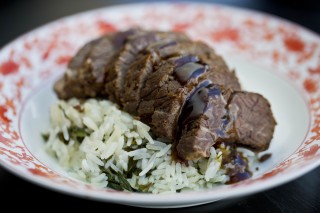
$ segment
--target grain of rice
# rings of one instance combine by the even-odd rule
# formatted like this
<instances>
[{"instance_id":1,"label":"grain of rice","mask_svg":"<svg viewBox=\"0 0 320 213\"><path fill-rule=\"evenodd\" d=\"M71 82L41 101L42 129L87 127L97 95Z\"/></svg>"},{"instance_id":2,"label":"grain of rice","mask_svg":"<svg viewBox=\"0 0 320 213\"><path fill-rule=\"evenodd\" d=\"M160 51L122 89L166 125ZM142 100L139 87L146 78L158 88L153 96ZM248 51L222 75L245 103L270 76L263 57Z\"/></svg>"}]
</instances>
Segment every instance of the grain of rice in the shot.
<instances>
[{"instance_id":1,"label":"grain of rice","mask_svg":"<svg viewBox=\"0 0 320 213\"><path fill-rule=\"evenodd\" d=\"M102 173L101 174L95 177L91 178L91 181L97 183L101 182L102 181L106 181L107 179L107 178L106 174Z\"/></svg>"},{"instance_id":2,"label":"grain of rice","mask_svg":"<svg viewBox=\"0 0 320 213\"><path fill-rule=\"evenodd\" d=\"M163 156L164 155L170 150L171 146L171 144L168 145L160 150L156 155L157 158L158 156L158 158Z\"/></svg>"},{"instance_id":3,"label":"grain of rice","mask_svg":"<svg viewBox=\"0 0 320 213\"><path fill-rule=\"evenodd\" d=\"M173 160L171 163L170 169L170 173L171 177L174 177L175 175L175 163Z\"/></svg>"},{"instance_id":4,"label":"grain of rice","mask_svg":"<svg viewBox=\"0 0 320 213\"><path fill-rule=\"evenodd\" d=\"M112 156L112 158L105 163L104 168L107 169L110 167L114 160L114 156Z\"/></svg>"},{"instance_id":5,"label":"grain of rice","mask_svg":"<svg viewBox=\"0 0 320 213\"><path fill-rule=\"evenodd\" d=\"M140 153L136 155L132 158L135 160L138 160L146 158L150 158L152 156L148 153Z\"/></svg>"},{"instance_id":6,"label":"grain of rice","mask_svg":"<svg viewBox=\"0 0 320 213\"><path fill-rule=\"evenodd\" d=\"M151 170L154 164L154 161L156 156L154 155L153 155L145 166L142 167L144 168L139 174L139 176L143 176L144 175L148 172L149 172L150 168Z\"/></svg>"},{"instance_id":7,"label":"grain of rice","mask_svg":"<svg viewBox=\"0 0 320 213\"><path fill-rule=\"evenodd\" d=\"M129 147L131 146L133 139L131 138L127 138L127 141L126 146Z\"/></svg>"},{"instance_id":8,"label":"grain of rice","mask_svg":"<svg viewBox=\"0 0 320 213\"><path fill-rule=\"evenodd\" d=\"M81 170L78 170L78 171L77 175L82 178L85 179L86 177L85 173Z\"/></svg>"},{"instance_id":9,"label":"grain of rice","mask_svg":"<svg viewBox=\"0 0 320 213\"><path fill-rule=\"evenodd\" d=\"M159 166L161 162L162 164L163 160L164 159L162 159L158 157L157 158L157 154L156 157L154 161L154 166L155 168Z\"/></svg>"},{"instance_id":10,"label":"grain of rice","mask_svg":"<svg viewBox=\"0 0 320 213\"><path fill-rule=\"evenodd\" d=\"M142 143L142 139L140 138L136 138L136 140L135 140L137 144L137 145L141 145Z\"/></svg>"},{"instance_id":11,"label":"grain of rice","mask_svg":"<svg viewBox=\"0 0 320 213\"><path fill-rule=\"evenodd\" d=\"M182 179L183 183L187 186L189 183L186 173L183 173L182 175Z\"/></svg>"},{"instance_id":12,"label":"grain of rice","mask_svg":"<svg viewBox=\"0 0 320 213\"><path fill-rule=\"evenodd\" d=\"M157 168L160 169L166 168L167 164L167 162L163 162L159 165L158 166Z\"/></svg>"},{"instance_id":13,"label":"grain of rice","mask_svg":"<svg viewBox=\"0 0 320 213\"><path fill-rule=\"evenodd\" d=\"M165 173L165 169L157 169L153 171L152 170L152 175L157 176L157 175L161 175Z\"/></svg>"},{"instance_id":14,"label":"grain of rice","mask_svg":"<svg viewBox=\"0 0 320 213\"><path fill-rule=\"evenodd\" d=\"M94 162L87 158L87 164L89 168L89 171L92 173L99 172L100 169L99 169L98 165L94 163Z\"/></svg>"},{"instance_id":15,"label":"grain of rice","mask_svg":"<svg viewBox=\"0 0 320 213\"><path fill-rule=\"evenodd\" d=\"M89 172L87 171L90 171L90 168L89 167L86 159L83 159L82 162L82 167L85 171Z\"/></svg>"},{"instance_id":16,"label":"grain of rice","mask_svg":"<svg viewBox=\"0 0 320 213\"><path fill-rule=\"evenodd\" d=\"M127 162L126 162L123 160L119 160L119 162L124 171L127 171L128 170L128 166Z\"/></svg>"},{"instance_id":17,"label":"grain of rice","mask_svg":"<svg viewBox=\"0 0 320 213\"><path fill-rule=\"evenodd\" d=\"M97 126L91 118L87 117L83 117L83 123L89 128L93 130L97 130L99 128Z\"/></svg>"},{"instance_id":18,"label":"grain of rice","mask_svg":"<svg viewBox=\"0 0 320 213\"><path fill-rule=\"evenodd\" d=\"M144 153L148 152L147 151L147 149L145 148L140 148L142 149L138 149L133 151L128 152L128 156L132 157L139 154Z\"/></svg>"},{"instance_id":19,"label":"grain of rice","mask_svg":"<svg viewBox=\"0 0 320 213\"><path fill-rule=\"evenodd\" d=\"M112 162L110 166L115 172L121 173L120 172L120 171Z\"/></svg>"},{"instance_id":20,"label":"grain of rice","mask_svg":"<svg viewBox=\"0 0 320 213\"><path fill-rule=\"evenodd\" d=\"M120 136L118 140L119 141L115 143L117 143L117 147L115 151L116 154L117 152L117 154L121 152L123 150L124 142L124 136Z\"/></svg>"},{"instance_id":21,"label":"grain of rice","mask_svg":"<svg viewBox=\"0 0 320 213\"><path fill-rule=\"evenodd\" d=\"M117 143L115 142L111 142L109 143L108 143L105 149L105 152L101 155L101 159L108 159L115 151L117 147Z\"/></svg>"},{"instance_id":22,"label":"grain of rice","mask_svg":"<svg viewBox=\"0 0 320 213\"><path fill-rule=\"evenodd\" d=\"M89 159L97 164L97 165L102 166L104 165L103 161L96 156L90 153L89 152L86 156L87 159Z\"/></svg>"},{"instance_id":23,"label":"grain of rice","mask_svg":"<svg viewBox=\"0 0 320 213\"><path fill-rule=\"evenodd\" d=\"M178 177L176 177L179 183L181 183L183 179L182 178L181 168L181 164L178 162L177 164L176 162L175 168L176 172L176 176Z\"/></svg>"},{"instance_id":24,"label":"grain of rice","mask_svg":"<svg viewBox=\"0 0 320 213\"><path fill-rule=\"evenodd\" d=\"M146 146L146 148L150 150L154 150L158 151L164 149L160 146L155 145L153 144L149 144L149 142Z\"/></svg>"},{"instance_id":25,"label":"grain of rice","mask_svg":"<svg viewBox=\"0 0 320 213\"><path fill-rule=\"evenodd\" d=\"M166 169L165 173L166 179L169 179L170 177L171 168L169 164L168 166L165 167Z\"/></svg>"}]
</instances>

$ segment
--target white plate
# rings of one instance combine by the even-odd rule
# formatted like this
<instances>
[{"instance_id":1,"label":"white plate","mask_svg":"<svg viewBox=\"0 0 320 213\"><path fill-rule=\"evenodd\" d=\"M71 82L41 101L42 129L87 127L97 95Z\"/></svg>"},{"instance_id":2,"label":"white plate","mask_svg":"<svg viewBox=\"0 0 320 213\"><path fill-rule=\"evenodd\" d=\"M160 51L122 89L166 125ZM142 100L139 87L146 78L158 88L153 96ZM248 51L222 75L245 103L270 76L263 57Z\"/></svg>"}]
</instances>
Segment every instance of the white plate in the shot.
<instances>
[{"instance_id":1,"label":"white plate","mask_svg":"<svg viewBox=\"0 0 320 213\"><path fill-rule=\"evenodd\" d=\"M279 185L298 177L316 167L320 164L320 46L320 40L318 36L301 27L276 18L254 12L209 4L184 3L180 4L163 3L159 4L133 4L100 9L65 18L31 32L19 38L2 49L0 53L0 160L1 164L16 174L46 187L86 198L145 207L175 207L195 205L256 192ZM71 178L57 163L44 152L40 133L49 128L49 106L57 100L52 89L53 82L62 74L69 59L84 43L104 33L127 29L134 26L150 29L186 31L192 38L202 40L213 46L217 52L223 55L230 67L235 69L245 90L262 93L271 103L273 112L278 123L270 149L266 152L272 152L272 159L259 165L259 169L251 179L232 185L222 186L212 190L201 192L191 192L166 195L140 194L114 191L109 189L97 189Z\"/></svg>"}]
</instances>

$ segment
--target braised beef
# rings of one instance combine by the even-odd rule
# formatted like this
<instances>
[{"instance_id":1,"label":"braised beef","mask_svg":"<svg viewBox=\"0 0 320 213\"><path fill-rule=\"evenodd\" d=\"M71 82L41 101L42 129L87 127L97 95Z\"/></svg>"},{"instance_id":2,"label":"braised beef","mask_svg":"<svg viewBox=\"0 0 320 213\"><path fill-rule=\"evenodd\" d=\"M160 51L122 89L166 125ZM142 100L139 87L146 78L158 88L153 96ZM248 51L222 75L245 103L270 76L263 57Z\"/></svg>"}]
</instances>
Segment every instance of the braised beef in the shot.
<instances>
[{"instance_id":1,"label":"braised beef","mask_svg":"<svg viewBox=\"0 0 320 213\"><path fill-rule=\"evenodd\" d=\"M232 136L232 140L239 144L250 148L256 151L263 151L268 149L275 128L276 122L273 116L269 102L261 95L256 93L244 92L237 92L232 95L228 105L228 114L234 124L231 132L236 133Z\"/></svg>"},{"instance_id":2,"label":"braised beef","mask_svg":"<svg viewBox=\"0 0 320 213\"><path fill-rule=\"evenodd\" d=\"M161 57L164 58L175 55L178 56L183 56L188 55L197 56L203 64L207 64L212 71L208 72L209 77L213 84L222 85L228 88L235 90L241 90L241 87L237 77L236 76L234 71L230 71L228 67L222 57L216 54L214 50L206 44L198 41L196 42L193 41L192 43L188 42L181 42L175 46L169 47L161 51Z\"/></svg>"},{"instance_id":3,"label":"braised beef","mask_svg":"<svg viewBox=\"0 0 320 213\"><path fill-rule=\"evenodd\" d=\"M214 144L218 142L225 141L235 143L240 146L244 146L256 151L263 151L267 149L271 141L276 123L271 110L270 105L264 97L255 93L235 91L231 94L223 89L220 92L212 93L212 90L217 91L216 87L204 87L190 97L185 106L180 117L179 127L182 128L180 139L177 146L178 155L184 159L189 160L194 160L203 157L208 157L210 148ZM197 113L190 113L191 108L192 112L197 111ZM191 122L190 117L192 117Z\"/></svg>"},{"instance_id":4,"label":"braised beef","mask_svg":"<svg viewBox=\"0 0 320 213\"><path fill-rule=\"evenodd\" d=\"M181 128L179 134L179 140L176 148L179 156L187 160L193 160L202 157L206 157L210 156L210 148L222 138L226 138L225 125L225 117L227 113L226 106L228 97L223 96L224 90L220 87L214 86L205 82L204 82L193 92L186 102L179 119L179 127Z\"/></svg>"},{"instance_id":5,"label":"braised beef","mask_svg":"<svg viewBox=\"0 0 320 213\"><path fill-rule=\"evenodd\" d=\"M122 103L123 109L129 113L136 115L137 113L137 108L140 102L140 93L141 89L145 86L145 81L147 77L153 70L154 65L159 61L157 54L153 53L154 54L142 55L135 60L137 61L133 63L128 69L127 75L125 77L124 82L123 101Z\"/></svg>"},{"instance_id":6,"label":"braised beef","mask_svg":"<svg viewBox=\"0 0 320 213\"><path fill-rule=\"evenodd\" d=\"M55 90L60 99L68 99L72 97L81 98L89 98L93 97L106 98L118 104L121 108L135 116L150 126L154 135L174 142L178 155L185 160L191 160L209 156L210 147L223 141L240 146L246 146L258 152L267 149L271 141L276 123L267 100L259 94L241 91L240 83L234 72L230 70L222 58L210 47L202 42L192 41L183 33L133 30L109 34L86 44L69 63L66 73L55 85Z\"/></svg>"},{"instance_id":7,"label":"braised beef","mask_svg":"<svg viewBox=\"0 0 320 213\"><path fill-rule=\"evenodd\" d=\"M174 56L162 61L159 65L155 67L154 71L148 75L145 85L140 94L141 101L138 108L138 114L143 122L148 123L151 127L153 133L159 137L171 140L175 140L177 128L177 122L183 106L186 100L194 90L197 85L202 81L209 80L216 85L222 85L228 88L236 89L240 89L240 85L234 73L230 71L221 57L215 54L214 50L201 42L181 42L176 45L165 48L166 54L161 51L160 57L168 57L168 55L184 54L185 55ZM231 80L225 80L222 76L226 76ZM181 77L185 78L183 81ZM231 78L232 74L234 79ZM221 73L226 73L225 75Z\"/></svg>"},{"instance_id":8,"label":"braised beef","mask_svg":"<svg viewBox=\"0 0 320 213\"><path fill-rule=\"evenodd\" d=\"M110 62L114 54L116 54L124 44L128 36L141 32L135 28L130 30L116 33L112 33L92 41L87 44L82 48L78 52L72 59L69 64L66 72L63 77L55 84L54 88L59 98L66 99L73 97L80 98L84 98L102 96L106 95L103 89L105 81L106 69Z\"/></svg>"},{"instance_id":9,"label":"braised beef","mask_svg":"<svg viewBox=\"0 0 320 213\"><path fill-rule=\"evenodd\" d=\"M135 62L138 53L147 48L151 48L149 46L165 39L181 41L179 40L190 40L187 36L181 33L168 32L150 31L142 31L139 33L129 37L128 40L122 49L114 56L113 61L109 66L107 73L107 78L105 84L105 89L108 96L110 100L115 102L122 106L122 103L125 102L123 95L126 88L124 86L124 80L127 73L128 69L133 62Z\"/></svg>"},{"instance_id":10,"label":"braised beef","mask_svg":"<svg viewBox=\"0 0 320 213\"><path fill-rule=\"evenodd\" d=\"M154 67L159 65L159 64L164 58L169 56L168 54L164 57L161 52L166 51L168 47L176 46L178 42L184 42L190 40L182 34L175 33L169 36L166 36L166 39L162 39L156 42L150 44L144 49L135 55L135 59L133 63L128 69L127 73L124 77L124 84L123 91L120 97L122 106L124 110L132 114L137 114L137 108L140 102L140 95L141 89L145 87L145 83L147 78L150 73L154 71ZM177 49L170 50L170 55L173 55L177 54ZM157 33L160 38L164 37L164 35Z\"/></svg>"}]
</instances>

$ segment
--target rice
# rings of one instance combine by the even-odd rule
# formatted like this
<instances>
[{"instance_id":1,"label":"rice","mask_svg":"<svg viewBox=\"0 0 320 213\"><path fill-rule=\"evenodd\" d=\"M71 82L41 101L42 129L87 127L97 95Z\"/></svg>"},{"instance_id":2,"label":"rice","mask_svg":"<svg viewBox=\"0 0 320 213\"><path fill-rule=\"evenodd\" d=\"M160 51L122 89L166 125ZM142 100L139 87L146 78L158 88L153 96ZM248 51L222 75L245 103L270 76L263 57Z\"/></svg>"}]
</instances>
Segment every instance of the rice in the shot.
<instances>
[{"instance_id":1,"label":"rice","mask_svg":"<svg viewBox=\"0 0 320 213\"><path fill-rule=\"evenodd\" d=\"M214 187L215 185L224 184L230 179L222 167L222 156L221 151L211 148L209 158L195 161L190 161L186 164L178 163L172 158L171 145L153 137L149 133L150 127L134 118L128 114L118 109L116 105L108 101L91 99L81 103L76 99L72 99L68 101L58 101L58 103L52 106L50 111L52 128L49 131L49 138L46 144L46 150L58 159L59 164L69 172L74 177L98 187L109 187L117 189L120 187L125 190L129 190L136 189L143 192L160 193L172 193L190 190L201 190Z\"/></svg>"}]
</instances>

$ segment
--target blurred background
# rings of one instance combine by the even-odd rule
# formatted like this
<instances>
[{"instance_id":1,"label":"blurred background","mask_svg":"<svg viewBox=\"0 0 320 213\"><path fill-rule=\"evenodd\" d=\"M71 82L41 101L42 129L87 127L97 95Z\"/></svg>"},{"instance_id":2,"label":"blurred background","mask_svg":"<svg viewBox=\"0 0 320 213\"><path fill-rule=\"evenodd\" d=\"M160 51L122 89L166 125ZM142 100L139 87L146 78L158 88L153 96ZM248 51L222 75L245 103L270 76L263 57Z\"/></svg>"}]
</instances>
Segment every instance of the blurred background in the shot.
<instances>
[{"instance_id":1,"label":"blurred background","mask_svg":"<svg viewBox=\"0 0 320 213\"><path fill-rule=\"evenodd\" d=\"M250 196L185 209L171 210L167 210L167 212L193 212L197 211L202 212L257 212L261 213L266 212L320 212L320 197L318 193L320 190L320 167L298 179L289 183L273 189ZM119 4L142 2L144 1L115 0L0 0L0 48L20 35L49 22L62 17L76 13L96 8ZM22 205L10 206L16 208L22 208L27 211L37 209L39 204L41 206L46 206L52 210L59 210L63 207L82 210L87 209L91 211L98 210L108 211L115 208L120 211L129 209L134 211L149 212L150 210L105 203L95 202L67 196L34 185L19 178L12 175L0 167L0 187L1 209L6 209L13 198L21 199L30 198L34 201L28 205ZM208 2L222 4L255 10L275 15L289 20L295 22L320 34L320 1L314 0L218 0L214 1L196 1L199 2ZM160 210L152 210L154 212L163 212Z\"/></svg>"},{"instance_id":2,"label":"blurred background","mask_svg":"<svg viewBox=\"0 0 320 213\"><path fill-rule=\"evenodd\" d=\"M0 47L11 40L24 33L32 29L55 19L78 12L105 6L129 3L142 2L144 1L120 0L0 0ZM209 2L241 7L257 10L277 15L293 21L305 26L306 27L318 32L320 31L320 1L316 0L224 0L202 1L197 0L196 2ZM179 2L173 0L169 2ZM152 2L150 0L145 2Z\"/></svg>"}]
</instances>

